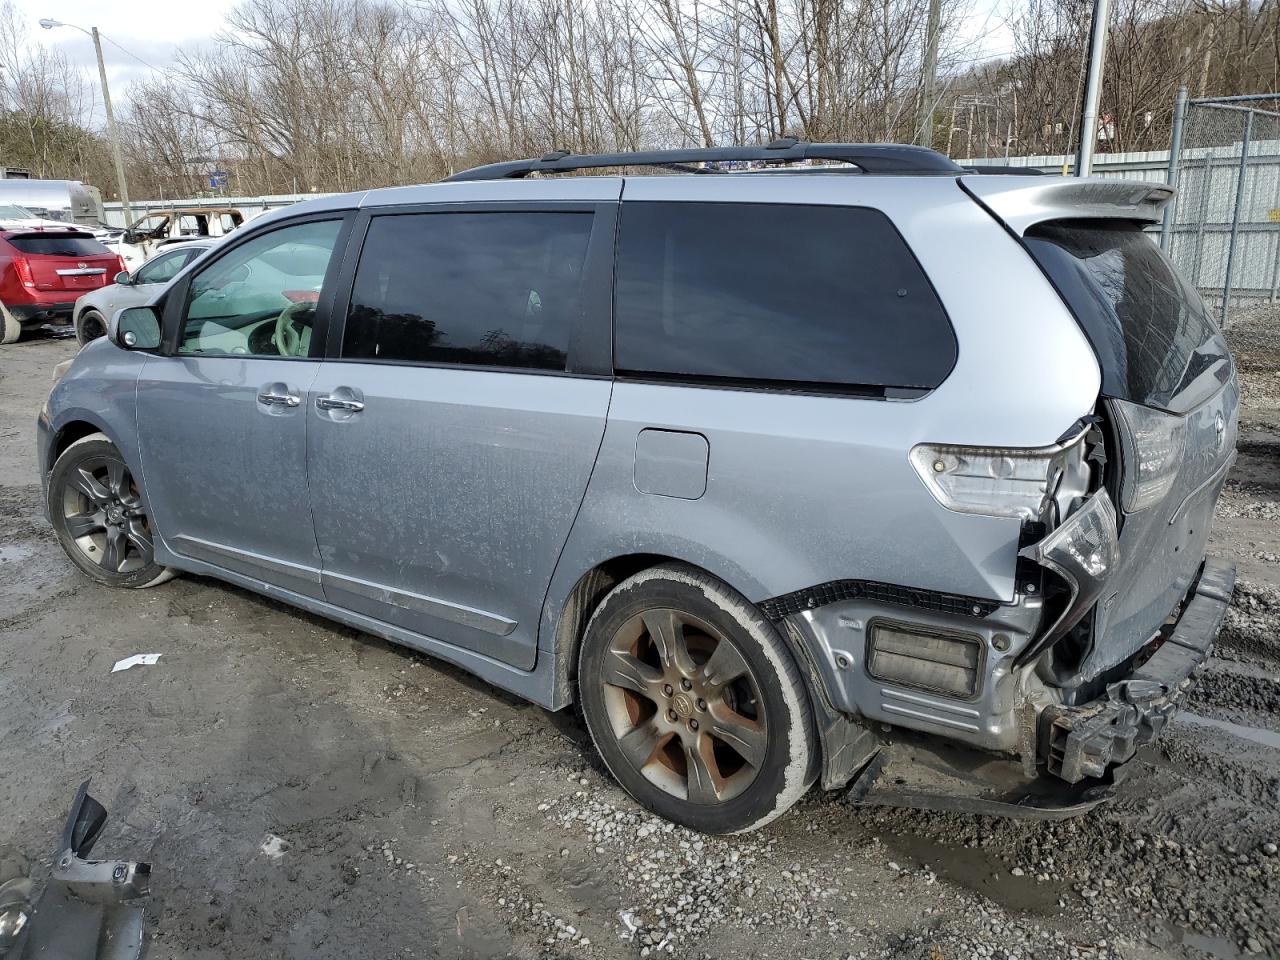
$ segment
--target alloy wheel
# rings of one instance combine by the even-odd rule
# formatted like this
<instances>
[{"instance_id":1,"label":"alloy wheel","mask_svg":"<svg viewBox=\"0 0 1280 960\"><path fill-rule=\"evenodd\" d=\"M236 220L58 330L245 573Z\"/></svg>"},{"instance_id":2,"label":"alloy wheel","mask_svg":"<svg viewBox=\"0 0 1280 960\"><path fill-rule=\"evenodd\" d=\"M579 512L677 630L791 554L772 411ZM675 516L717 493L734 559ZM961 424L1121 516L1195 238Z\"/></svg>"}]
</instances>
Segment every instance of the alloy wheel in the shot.
<instances>
[{"instance_id":1,"label":"alloy wheel","mask_svg":"<svg viewBox=\"0 0 1280 960\"><path fill-rule=\"evenodd\" d=\"M646 610L628 619L609 641L602 673L605 705L616 741L626 760L648 780L675 797L699 804L723 803L739 795L752 784L764 763L767 747L767 722L758 682L733 639L701 619L672 608Z\"/></svg>"},{"instance_id":2,"label":"alloy wheel","mask_svg":"<svg viewBox=\"0 0 1280 960\"><path fill-rule=\"evenodd\" d=\"M109 574L120 575L132 573L152 564L154 556L150 525L138 488L125 463L116 456L95 456L84 460L72 468L65 479L61 501L63 526L80 554Z\"/></svg>"}]
</instances>

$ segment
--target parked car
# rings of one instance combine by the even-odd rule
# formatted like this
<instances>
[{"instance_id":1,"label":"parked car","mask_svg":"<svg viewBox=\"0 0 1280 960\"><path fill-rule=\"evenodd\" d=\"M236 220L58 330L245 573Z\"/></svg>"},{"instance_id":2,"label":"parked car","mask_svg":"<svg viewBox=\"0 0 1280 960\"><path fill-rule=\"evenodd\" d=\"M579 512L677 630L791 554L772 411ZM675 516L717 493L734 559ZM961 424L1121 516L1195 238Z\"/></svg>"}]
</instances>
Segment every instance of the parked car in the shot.
<instances>
[{"instance_id":1,"label":"parked car","mask_svg":"<svg viewBox=\"0 0 1280 960\"><path fill-rule=\"evenodd\" d=\"M50 219L18 205L0 203L0 230L45 230L86 232L104 244L109 244L119 239L122 231L104 227L90 227L73 222Z\"/></svg>"},{"instance_id":2,"label":"parked car","mask_svg":"<svg viewBox=\"0 0 1280 960\"><path fill-rule=\"evenodd\" d=\"M211 239L169 244L132 274L126 270L116 274L111 284L84 295L77 300L73 312L73 322L78 340L82 345L105 334L109 317L125 307L145 304L155 295L156 285L168 283L189 263L213 246L215 241Z\"/></svg>"},{"instance_id":3,"label":"parked car","mask_svg":"<svg viewBox=\"0 0 1280 960\"><path fill-rule=\"evenodd\" d=\"M167 245L203 238L219 238L232 232L245 222L245 218L239 209L227 207L195 207L191 208L176 208L151 212L137 219L126 229L114 247L126 262L127 269L134 270Z\"/></svg>"},{"instance_id":4,"label":"parked car","mask_svg":"<svg viewBox=\"0 0 1280 960\"><path fill-rule=\"evenodd\" d=\"M76 299L82 292L99 288L124 268L121 258L87 233L74 230L38 229L34 230L0 230L0 343L13 343L20 337L23 326L70 319Z\"/></svg>"},{"instance_id":5,"label":"parked car","mask_svg":"<svg viewBox=\"0 0 1280 960\"><path fill-rule=\"evenodd\" d=\"M439 657L555 711L577 701L607 767L639 803L674 821L709 832L752 830L781 814L816 781L861 801L1057 816L1103 800L1119 768L1162 729L1205 658L1233 591L1234 568L1205 554L1210 518L1235 450L1238 390L1231 357L1204 305L1142 228L1158 221L1169 187L1127 181L972 175L924 148L781 142L767 147L547 158L476 168L441 184L327 197L265 215L187 269L149 305L123 310L57 382L39 419L39 460L50 520L72 563L104 585L150 587L183 570L215 576ZM598 167L829 160L802 173L529 177Z\"/></svg>"}]
</instances>

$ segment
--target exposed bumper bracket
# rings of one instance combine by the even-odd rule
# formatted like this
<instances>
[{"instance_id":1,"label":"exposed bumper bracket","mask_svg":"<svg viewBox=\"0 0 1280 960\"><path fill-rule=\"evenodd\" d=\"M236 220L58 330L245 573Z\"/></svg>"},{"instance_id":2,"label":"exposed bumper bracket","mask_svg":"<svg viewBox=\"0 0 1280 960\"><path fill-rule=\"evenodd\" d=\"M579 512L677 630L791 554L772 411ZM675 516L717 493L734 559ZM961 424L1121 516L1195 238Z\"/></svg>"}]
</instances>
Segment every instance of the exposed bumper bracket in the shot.
<instances>
[{"instance_id":1,"label":"exposed bumper bracket","mask_svg":"<svg viewBox=\"0 0 1280 960\"><path fill-rule=\"evenodd\" d=\"M1026 776L1020 763L921 735L902 733L873 757L855 777L845 798L855 806L918 809L1022 819L1055 820L1075 817L1112 798L1115 782L1124 772L1115 770L1116 777L1078 785L1040 776Z\"/></svg>"},{"instance_id":2,"label":"exposed bumper bracket","mask_svg":"<svg viewBox=\"0 0 1280 960\"><path fill-rule=\"evenodd\" d=\"M1050 773L1070 783L1104 776L1109 767L1129 761L1140 747L1154 740L1176 713L1181 698L1203 668L1230 601L1235 581L1235 565L1211 557L1206 562L1193 594L1169 636L1154 653L1128 677L1108 686L1106 697L1082 706L1049 706L1040 715L1041 752Z\"/></svg>"}]
</instances>

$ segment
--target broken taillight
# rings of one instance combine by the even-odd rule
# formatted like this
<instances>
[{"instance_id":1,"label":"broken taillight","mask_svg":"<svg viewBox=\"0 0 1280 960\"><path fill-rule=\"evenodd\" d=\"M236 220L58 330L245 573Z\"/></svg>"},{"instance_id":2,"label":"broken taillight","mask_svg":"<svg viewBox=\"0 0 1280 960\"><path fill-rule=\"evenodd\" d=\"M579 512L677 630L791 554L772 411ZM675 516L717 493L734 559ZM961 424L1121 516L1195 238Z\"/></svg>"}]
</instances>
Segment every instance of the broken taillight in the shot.
<instances>
[{"instance_id":1,"label":"broken taillight","mask_svg":"<svg viewBox=\"0 0 1280 960\"><path fill-rule=\"evenodd\" d=\"M910 460L917 473L933 495L945 507L958 512L1035 521L1045 517L1060 479L1072 461L1078 458L1087 433L1083 430L1066 441L1046 447L1027 448L980 447L939 444L920 444L912 448Z\"/></svg>"}]
</instances>

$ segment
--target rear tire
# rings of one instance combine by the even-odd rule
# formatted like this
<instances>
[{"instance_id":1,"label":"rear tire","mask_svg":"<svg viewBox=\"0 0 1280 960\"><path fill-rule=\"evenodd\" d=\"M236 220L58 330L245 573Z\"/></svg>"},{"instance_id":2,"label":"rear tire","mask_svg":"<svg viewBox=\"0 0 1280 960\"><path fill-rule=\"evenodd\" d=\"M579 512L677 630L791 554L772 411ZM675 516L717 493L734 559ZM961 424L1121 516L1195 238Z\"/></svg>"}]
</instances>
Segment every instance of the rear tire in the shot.
<instances>
[{"instance_id":1,"label":"rear tire","mask_svg":"<svg viewBox=\"0 0 1280 960\"><path fill-rule=\"evenodd\" d=\"M579 698L589 731L609 771L634 799L660 816L702 832L718 834L754 831L782 814L803 796L816 777L816 738L806 689L799 669L778 632L746 598L710 575L684 564L671 563L640 572L618 585L604 598L590 619L579 655Z\"/></svg>"},{"instance_id":2,"label":"rear tire","mask_svg":"<svg viewBox=\"0 0 1280 960\"><path fill-rule=\"evenodd\" d=\"M75 327L78 341L82 346L96 339L106 335L106 321L98 311L91 309L86 309L76 319Z\"/></svg>"},{"instance_id":3,"label":"rear tire","mask_svg":"<svg viewBox=\"0 0 1280 960\"><path fill-rule=\"evenodd\" d=\"M48 508L55 532L66 554L78 568L96 581L113 587L142 588L161 584L177 574L154 561L153 530L141 490L119 451L102 433L95 433L73 442L58 458L51 472L48 493Z\"/></svg>"},{"instance_id":4,"label":"rear tire","mask_svg":"<svg viewBox=\"0 0 1280 960\"><path fill-rule=\"evenodd\" d=\"M0 344L11 344L17 342L22 332L22 326L18 319L5 307L0 303Z\"/></svg>"}]
</instances>

